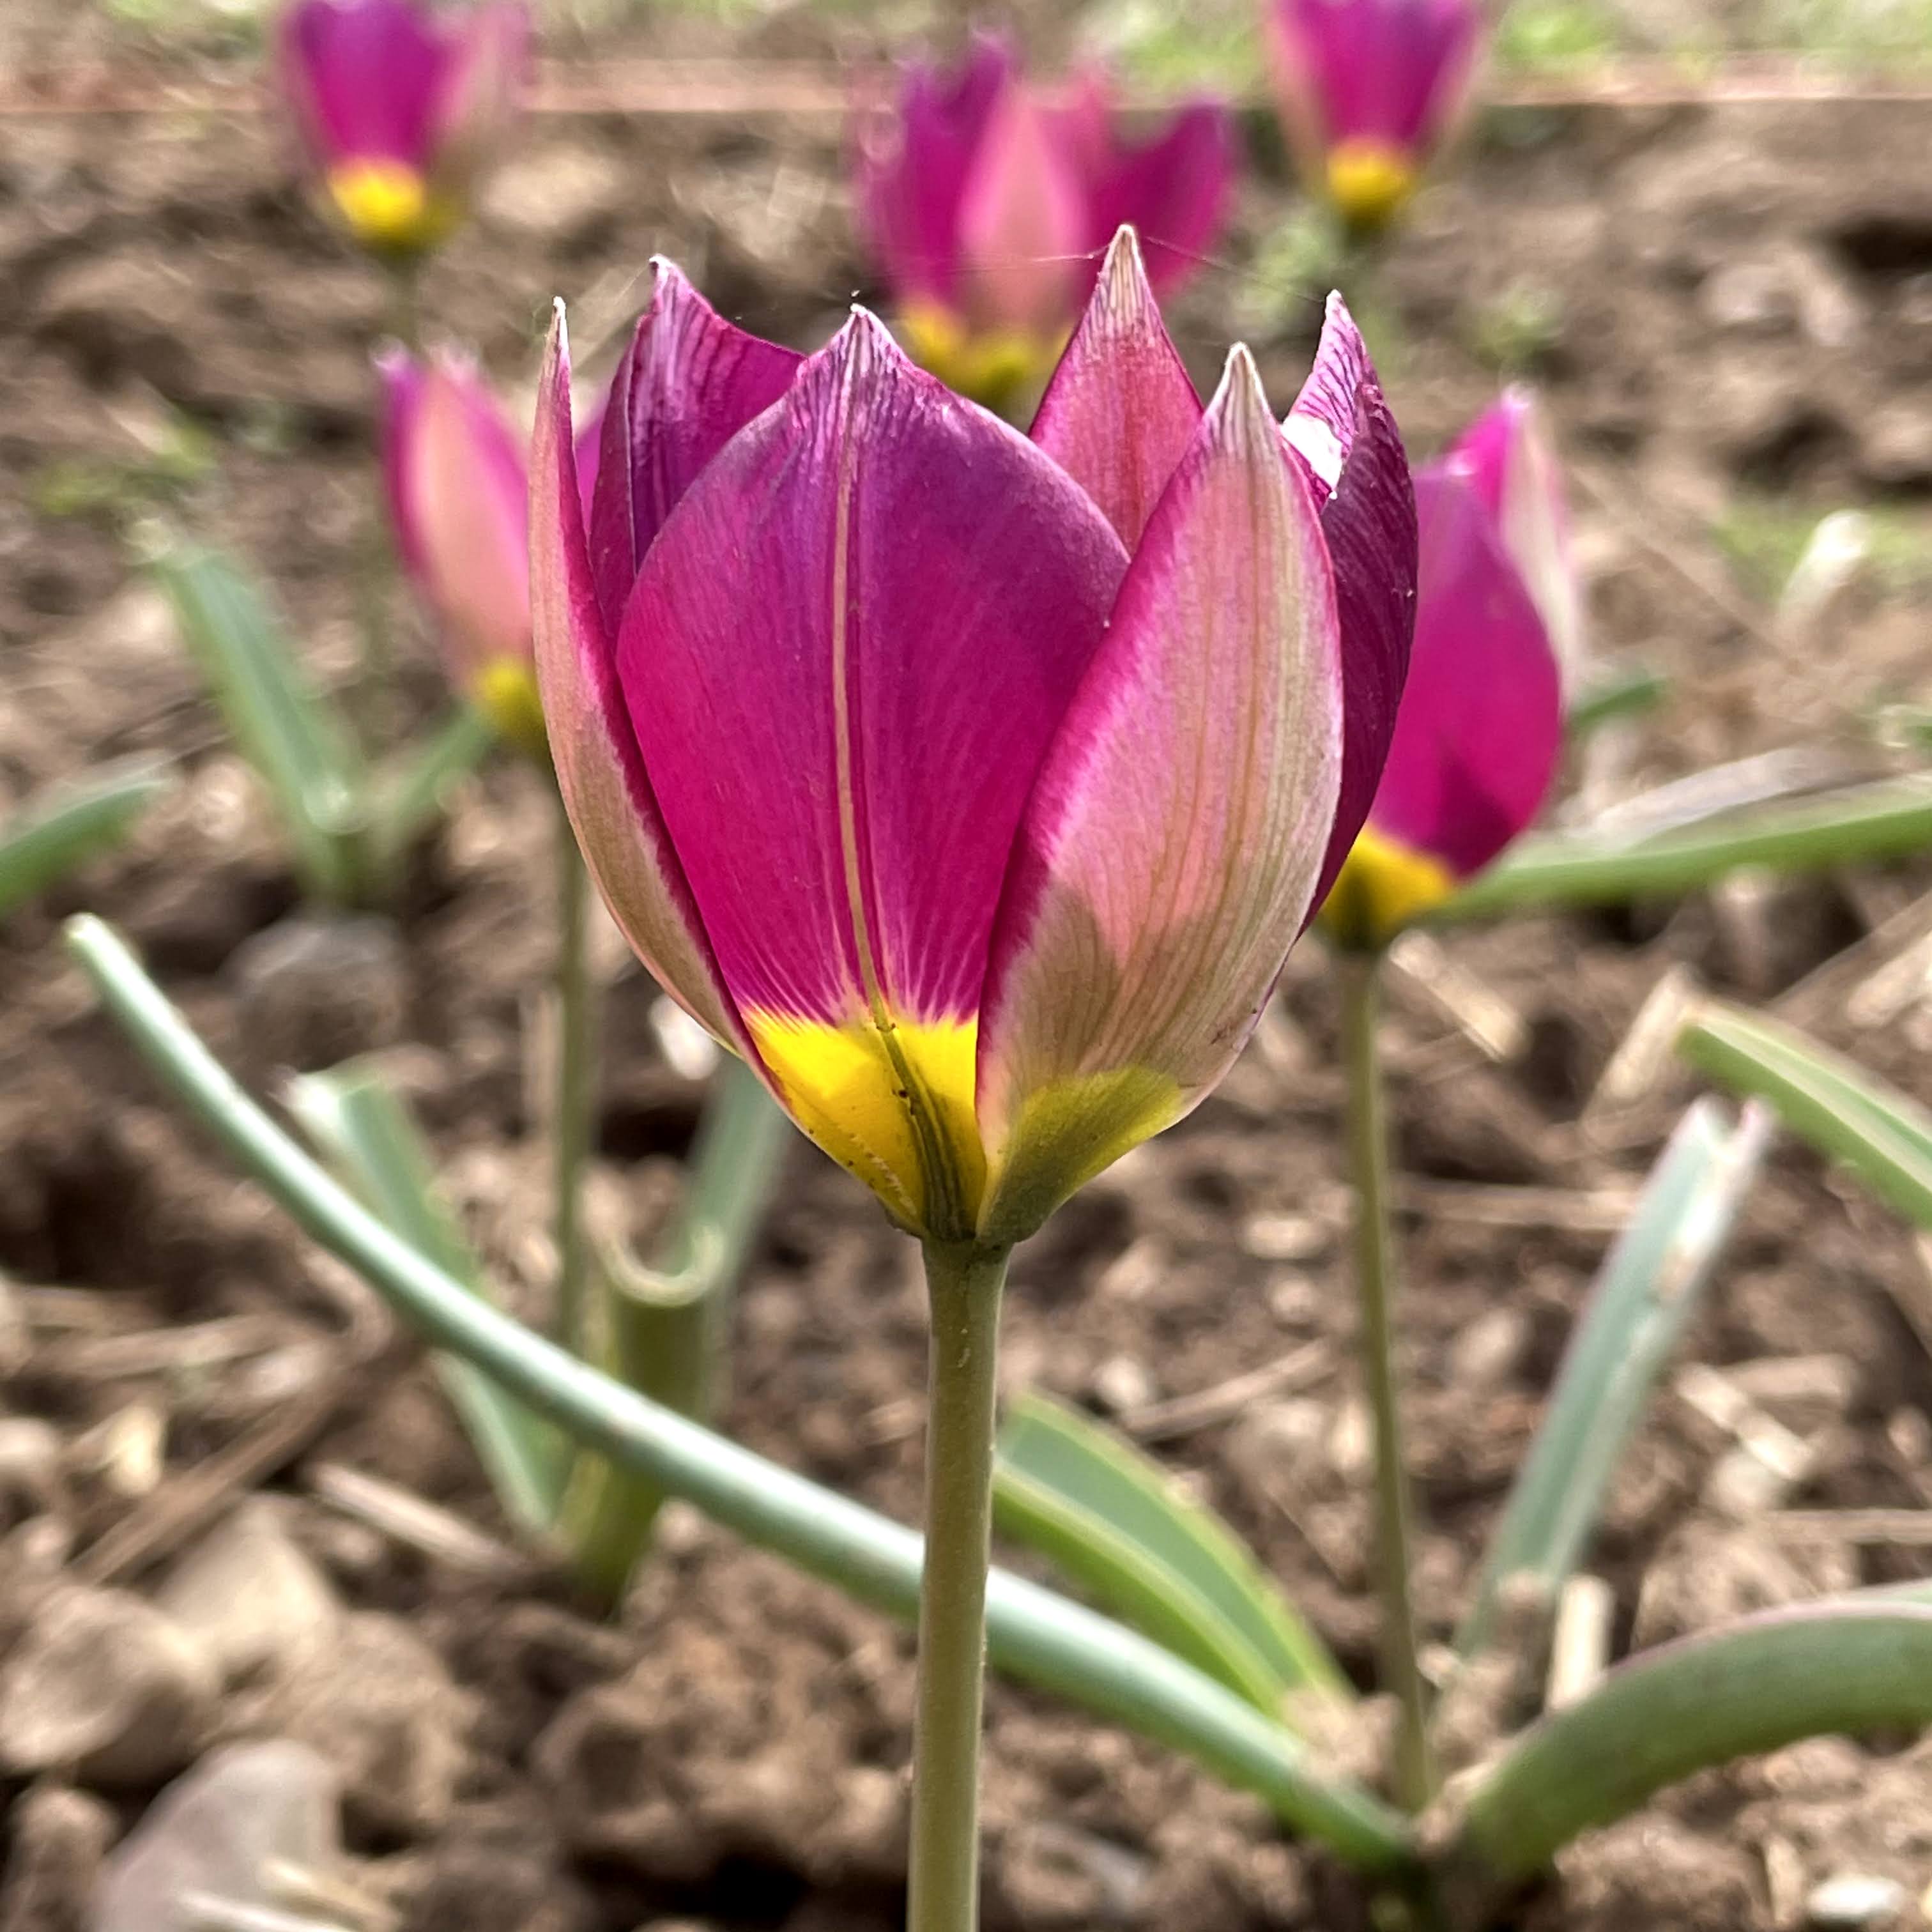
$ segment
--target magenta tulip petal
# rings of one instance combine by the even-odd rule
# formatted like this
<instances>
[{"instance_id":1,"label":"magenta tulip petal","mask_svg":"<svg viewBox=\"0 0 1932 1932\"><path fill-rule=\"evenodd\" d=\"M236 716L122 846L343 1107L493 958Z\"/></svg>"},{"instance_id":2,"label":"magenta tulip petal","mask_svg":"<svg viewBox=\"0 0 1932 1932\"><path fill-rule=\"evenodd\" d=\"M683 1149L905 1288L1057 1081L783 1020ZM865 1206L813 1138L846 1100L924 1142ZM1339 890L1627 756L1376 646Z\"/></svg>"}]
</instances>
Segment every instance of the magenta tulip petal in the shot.
<instances>
[{"instance_id":1,"label":"magenta tulip petal","mask_svg":"<svg viewBox=\"0 0 1932 1932\"><path fill-rule=\"evenodd\" d=\"M572 433L567 334L560 302L540 380L532 460L530 563L538 679L559 785L589 869L615 920L646 966L692 1015L722 1041L750 1054L738 1016L721 983L714 958L664 827L630 723L592 584Z\"/></svg>"},{"instance_id":2,"label":"magenta tulip petal","mask_svg":"<svg viewBox=\"0 0 1932 1932\"><path fill-rule=\"evenodd\" d=\"M438 358L419 368L400 354L385 358L384 470L399 551L426 602L438 618L454 682L469 691L494 664L526 663L530 656L526 481L520 440L496 400L472 370L451 358Z\"/></svg>"},{"instance_id":3,"label":"magenta tulip petal","mask_svg":"<svg viewBox=\"0 0 1932 1932\"><path fill-rule=\"evenodd\" d=\"M1311 478L1334 572L1345 686L1343 752L1339 803L1313 904L1318 908L1339 874L1374 800L1394 732L1408 665L1417 608L1418 538L1415 502L1406 452L1360 335L1340 295L1331 295L1316 361L1283 428Z\"/></svg>"},{"instance_id":4,"label":"magenta tulip petal","mask_svg":"<svg viewBox=\"0 0 1932 1932\"><path fill-rule=\"evenodd\" d=\"M1414 478L1420 536L1418 603L1413 650L1393 740L1368 824L1406 849L1436 859L1456 879L1477 873L1534 819L1553 778L1562 743L1562 701L1557 669L1542 623L1480 500L1466 482L1440 462L1422 466Z\"/></svg>"},{"instance_id":5,"label":"magenta tulip petal","mask_svg":"<svg viewBox=\"0 0 1932 1932\"><path fill-rule=\"evenodd\" d=\"M297 0L282 19L280 43L286 82L311 151L324 166L347 159L385 159L422 170L428 162L434 130L433 120L451 56L432 18L409 0Z\"/></svg>"},{"instance_id":6,"label":"magenta tulip petal","mask_svg":"<svg viewBox=\"0 0 1932 1932\"><path fill-rule=\"evenodd\" d=\"M1281 441L1247 352L1238 349L1186 457L1155 511L1120 590L1105 641L1051 746L1021 824L994 934L978 1046L978 1112L989 1166L982 1238L1008 1240L1032 1231L1061 1198L1132 1144L1186 1113L1225 1072L1252 1028L1309 910L1335 806L1342 757L1342 674L1330 566L1308 484Z\"/></svg>"},{"instance_id":7,"label":"magenta tulip petal","mask_svg":"<svg viewBox=\"0 0 1932 1932\"><path fill-rule=\"evenodd\" d=\"M1471 484L1494 521L1504 549L1519 572L1543 620L1566 688L1574 684L1586 658L1586 616L1582 582L1572 555L1568 514L1559 464L1534 392L1520 386L1512 388L1474 423L1448 452L1445 460Z\"/></svg>"},{"instance_id":8,"label":"magenta tulip petal","mask_svg":"<svg viewBox=\"0 0 1932 1932\"><path fill-rule=\"evenodd\" d=\"M951 80L928 66L910 68L896 111L875 110L862 116L854 162L860 222L896 298L922 298L945 306L956 299L958 271L959 210L985 128L1015 75L1013 58L1004 42L989 35L975 35L963 70Z\"/></svg>"},{"instance_id":9,"label":"magenta tulip petal","mask_svg":"<svg viewBox=\"0 0 1932 1932\"><path fill-rule=\"evenodd\" d=\"M1040 756L1100 637L1125 556L1088 498L1023 440L911 366L871 316L862 311L804 368L782 403L734 440L688 491L646 558L625 619L617 663L639 742L727 982L740 1007L838 1024L886 1012L918 1021L967 1018L976 1010L992 914L1014 826Z\"/></svg>"},{"instance_id":10,"label":"magenta tulip petal","mask_svg":"<svg viewBox=\"0 0 1932 1932\"><path fill-rule=\"evenodd\" d=\"M724 320L706 303L674 264L660 260L652 297L613 380L598 469L602 483L590 511L590 553L600 610L613 638L621 629L623 610L644 555L676 502L730 437L784 392L802 360L795 352L760 340Z\"/></svg>"},{"instance_id":11,"label":"magenta tulip petal","mask_svg":"<svg viewBox=\"0 0 1932 1932\"><path fill-rule=\"evenodd\" d=\"M961 196L957 218L958 275L954 299L975 326L1055 340L1090 274L1088 206L1082 184L1055 142L1047 112L1024 87L1016 85L1001 91L985 126Z\"/></svg>"},{"instance_id":12,"label":"magenta tulip petal","mask_svg":"<svg viewBox=\"0 0 1932 1932\"><path fill-rule=\"evenodd\" d=\"M1139 231L1149 278L1156 292L1166 293L1189 278L1213 247L1224 224L1235 174L1235 139L1232 122L1219 104L1201 102L1183 109L1162 134L1138 147L1117 145L1102 172L1092 182L1088 247L1097 247L1124 223Z\"/></svg>"},{"instance_id":13,"label":"magenta tulip petal","mask_svg":"<svg viewBox=\"0 0 1932 1932\"><path fill-rule=\"evenodd\" d=\"M1202 411L1190 380L1162 321L1132 228L1123 227L1114 237L1084 315L1050 382L1032 428L1032 439L1092 496L1130 551L1137 545L1156 502L1193 439Z\"/></svg>"}]
</instances>

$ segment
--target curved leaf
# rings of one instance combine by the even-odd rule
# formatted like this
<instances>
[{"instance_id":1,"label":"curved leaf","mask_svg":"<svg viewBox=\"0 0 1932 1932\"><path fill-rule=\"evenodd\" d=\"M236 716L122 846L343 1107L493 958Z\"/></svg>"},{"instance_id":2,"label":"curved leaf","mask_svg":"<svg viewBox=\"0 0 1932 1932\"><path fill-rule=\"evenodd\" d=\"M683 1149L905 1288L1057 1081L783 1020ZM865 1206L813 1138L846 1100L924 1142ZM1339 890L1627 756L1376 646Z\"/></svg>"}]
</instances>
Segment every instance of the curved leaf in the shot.
<instances>
[{"instance_id":1,"label":"curved leaf","mask_svg":"<svg viewBox=\"0 0 1932 1932\"><path fill-rule=\"evenodd\" d=\"M1590 1694L1544 1718L1508 1746L1468 1794L1461 1826L1444 1861L1453 1924L1482 1924L1488 1904L1545 1866L1556 1851L1582 1832L1629 1814L1658 1790L1700 1770L1818 1734L1862 1732L1932 1723L1932 1606L1910 1604L1849 1604L1841 1600L1765 1614L1646 1653L1611 1670Z\"/></svg>"},{"instance_id":2,"label":"curved leaf","mask_svg":"<svg viewBox=\"0 0 1932 1932\"><path fill-rule=\"evenodd\" d=\"M1760 1096L1770 1102L1785 1122L1820 1151L1850 1167L1890 1206L1923 1228L1932 1229L1932 1114L1918 1102L1786 1026L1713 1000L1699 1007L1678 1036L1678 1052L1705 1073L1738 1092Z\"/></svg>"},{"instance_id":3,"label":"curved leaf","mask_svg":"<svg viewBox=\"0 0 1932 1932\"><path fill-rule=\"evenodd\" d=\"M29 801L0 831L0 918L104 848L116 843L171 782L163 760L143 758L101 767L77 780L55 786Z\"/></svg>"},{"instance_id":4,"label":"curved leaf","mask_svg":"<svg viewBox=\"0 0 1932 1932\"><path fill-rule=\"evenodd\" d=\"M1289 1694L1300 1688L1348 1696L1348 1682L1325 1648L1275 1588L1256 1559L1214 1513L1181 1495L1165 1471L1130 1444L1064 1406L1034 1393L1015 1402L1000 1438L994 1481L995 1523L1003 1534L1040 1551L1122 1617L1276 1717Z\"/></svg>"}]
</instances>

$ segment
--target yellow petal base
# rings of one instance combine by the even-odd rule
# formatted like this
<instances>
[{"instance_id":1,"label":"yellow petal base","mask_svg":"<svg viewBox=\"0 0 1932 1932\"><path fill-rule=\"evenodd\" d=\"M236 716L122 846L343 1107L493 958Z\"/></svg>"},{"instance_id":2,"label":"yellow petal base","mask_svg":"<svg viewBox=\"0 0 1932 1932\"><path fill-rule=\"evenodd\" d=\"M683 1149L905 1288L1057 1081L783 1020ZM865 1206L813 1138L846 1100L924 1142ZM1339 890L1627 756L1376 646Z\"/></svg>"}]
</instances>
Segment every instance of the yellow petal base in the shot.
<instances>
[{"instance_id":1,"label":"yellow petal base","mask_svg":"<svg viewBox=\"0 0 1932 1932\"><path fill-rule=\"evenodd\" d=\"M1373 231L1386 225L1414 192L1418 177L1409 158L1400 150L1377 141L1352 140L1340 143L1330 152L1327 164L1327 185L1330 199L1344 218L1355 228Z\"/></svg>"},{"instance_id":2,"label":"yellow petal base","mask_svg":"<svg viewBox=\"0 0 1932 1932\"><path fill-rule=\"evenodd\" d=\"M992 1176L981 1217L981 1239L1002 1246L1033 1234L1062 1202L1132 1148L1174 1124L1186 1110L1181 1090L1173 1078L1151 1068L1137 1066L1058 1080L1027 1096L1007 1138L1004 1154Z\"/></svg>"},{"instance_id":3,"label":"yellow petal base","mask_svg":"<svg viewBox=\"0 0 1932 1932\"><path fill-rule=\"evenodd\" d=\"M900 333L913 359L958 393L1003 414L1045 382L1064 344L1064 334L1049 338L1013 330L973 332L960 316L935 304L917 303L908 306L900 314Z\"/></svg>"},{"instance_id":4,"label":"yellow petal base","mask_svg":"<svg viewBox=\"0 0 1932 1932\"><path fill-rule=\"evenodd\" d=\"M532 666L520 660L501 658L485 666L472 682L472 700L489 719L500 735L520 751L548 764L549 755L544 719Z\"/></svg>"},{"instance_id":5,"label":"yellow petal base","mask_svg":"<svg viewBox=\"0 0 1932 1932\"><path fill-rule=\"evenodd\" d=\"M1358 836L1318 917L1318 924L1333 943L1347 950L1366 950L1382 946L1405 926L1448 899L1456 888L1455 878L1439 861L1366 827Z\"/></svg>"},{"instance_id":6,"label":"yellow petal base","mask_svg":"<svg viewBox=\"0 0 1932 1932\"><path fill-rule=\"evenodd\" d=\"M950 1240L969 1240L975 1232L986 1173L974 1109L976 1020L834 1025L753 1009L744 1016L750 1036L796 1123L824 1150L874 1190L894 1218L914 1234Z\"/></svg>"},{"instance_id":7,"label":"yellow petal base","mask_svg":"<svg viewBox=\"0 0 1932 1932\"><path fill-rule=\"evenodd\" d=\"M455 225L457 211L446 199L434 193L421 173L403 163L387 159L364 159L346 163L332 170L327 179L330 196L356 240L374 253L388 255L411 255L436 245Z\"/></svg>"}]
</instances>

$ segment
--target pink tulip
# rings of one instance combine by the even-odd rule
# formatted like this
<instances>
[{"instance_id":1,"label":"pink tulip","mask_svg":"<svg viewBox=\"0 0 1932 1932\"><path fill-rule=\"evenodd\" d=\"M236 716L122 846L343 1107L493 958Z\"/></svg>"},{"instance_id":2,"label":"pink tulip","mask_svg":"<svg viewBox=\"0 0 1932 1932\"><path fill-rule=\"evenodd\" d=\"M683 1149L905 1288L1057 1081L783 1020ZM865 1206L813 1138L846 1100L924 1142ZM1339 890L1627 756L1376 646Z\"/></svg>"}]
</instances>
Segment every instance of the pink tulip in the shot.
<instances>
[{"instance_id":1,"label":"pink tulip","mask_svg":"<svg viewBox=\"0 0 1932 1932\"><path fill-rule=\"evenodd\" d=\"M280 78L305 153L342 219L359 242L380 254L410 255L437 244L460 219L476 178L502 143L520 106L528 68L529 19L521 0L489 0L467 13L442 12L418 0L293 0L280 21Z\"/></svg>"},{"instance_id":2,"label":"pink tulip","mask_svg":"<svg viewBox=\"0 0 1932 1932\"><path fill-rule=\"evenodd\" d=\"M528 488L524 438L470 363L446 353L419 362L398 350L384 356L383 468L388 506L399 554L413 585L437 622L452 684L485 711L506 736L526 750L541 753L545 739L533 675L529 568ZM580 486L586 506L595 474L601 412L588 423L579 446Z\"/></svg>"},{"instance_id":3,"label":"pink tulip","mask_svg":"<svg viewBox=\"0 0 1932 1932\"><path fill-rule=\"evenodd\" d=\"M1306 178L1352 224L1369 230L1384 225L1408 199L1430 160L1456 124L1467 104L1484 29L1480 0L1264 0L1273 76L1285 132Z\"/></svg>"},{"instance_id":4,"label":"pink tulip","mask_svg":"<svg viewBox=\"0 0 1932 1932\"><path fill-rule=\"evenodd\" d=\"M1535 819L1556 775L1564 740L1562 677L1554 640L1558 623L1581 630L1580 590L1560 542L1561 504L1553 464L1523 395L1514 393L1488 412L1444 456L1419 467L1414 478L1420 535L1418 602L1412 651L1389 752L1370 812L1321 916L1325 932L1345 946L1378 947L1489 865Z\"/></svg>"},{"instance_id":5,"label":"pink tulip","mask_svg":"<svg viewBox=\"0 0 1932 1932\"><path fill-rule=\"evenodd\" d=\"M532 536L538 674L560 784L594 879L636 950L674 998L755 1070L807 1134L871 1186L902 1226L939 1241L1008 1244L1128 1148L1187 1113L1231 1065L1376 791L1408 652L1416 554L1407 461L1355 328L1337 299L1286 435L1269 413L1252 360L1238 347L1204 411L1162 325L1131 230L1121 231L1028 439L914 368L865 310L806 361L734 329L666 266L613 394L590 517L580 507L561 310L538 398Z\"/></svg>"},{"instance_id":6,"label":"pink tulip","mask_svg":"<svg viewBox=\"0 0 1932 1932\"><path fill-rule=\"evenodd\" d=\"M1130 223L1141 232L1150 278L1158 292L1179 286L1219 236L1233 172L1234 133L1224 110L1204 101L1184 107L1152 141L1133 146L1119 137L1108 86L1097 72L1083 74L1066 103L1055 106L1026 81L1004 42L978 36L961 68L946 74L922 64L906 68L896 106L862 116L854 162L860 222L916 359L963 392L992 404L1005 402L1049 368L1092 287L1101 253L1118 226Z\"/></svg>"}]
</instances>

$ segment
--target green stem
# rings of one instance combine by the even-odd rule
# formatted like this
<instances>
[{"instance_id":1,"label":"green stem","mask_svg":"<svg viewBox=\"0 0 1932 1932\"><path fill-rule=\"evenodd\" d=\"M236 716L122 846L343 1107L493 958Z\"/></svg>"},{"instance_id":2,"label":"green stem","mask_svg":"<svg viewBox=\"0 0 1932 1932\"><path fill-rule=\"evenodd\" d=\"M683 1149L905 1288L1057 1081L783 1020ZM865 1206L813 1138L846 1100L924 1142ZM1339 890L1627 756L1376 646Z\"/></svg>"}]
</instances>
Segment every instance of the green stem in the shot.
<instances>
[{"instance_id":1,"label":"green stem","mask_svg":"<svg viewBox=\"0 0 1932 1932\"><path fill-rule=\"evenodd\" d=\"M1392 1344L1390 1306L1394 1267L1389 1220L1387 1133L1376 1031L1380 955L1364 952L1343 956L1343 1053L1348 1087L1348 1140L1357 1202L1357 1278L1361 1317L1360 1352L1374 1420L1376 1453L1376 1570L1382 1604L1383 1666L1386 1686L1399 1700L1400 1717L1395 1773L1396 1796L1411 1810L1420 1810L1432 1794L1434 1780L1427 1744L1425 1692L1418 1660L1411 1582L1409 1500Z\"/></svg>"},{"instance_id":2,"label":"green stem","mask_svg":"<svg viewBox=\"0 0 1932 1932\"><path fill-rule=\"evenodd\" d=\"M926 1452L926 1554L920 1600L908 1932L973 1932L977 1922L979 1758L982 1721L1000 1304L1009 1251L930 1242L924 1249L931 1314L930 1409Z\"/></svg>"},{"instance_id":3,"label":"green stem","mask_svg":"<svg viewBox=\"0 0 1932 1932\"><path fill-rule=\"evenodd\" d=\"M557 947L556 967L557 1029L554 1109L552 1120L555 1241L557 1253L556 1335L564 1346L580 1354L584 1346L584 1286L586 1268L581 1216L583 1182L593 1136L595 1097L592 1066L595 1010L587 958L589 881L573 830L560 797L556 802Z\"/></svg>"},{"instance_id":4,"label":"green stem","mask_svg":"<svg viewBox=\"0 0 1932 1932\"><path fill-rule=\"evenodd\" d=\"M326 1249L371 1282L402 1318L586 1444L662 1486L751 1542L864 1602L904 1618L917 1607L922 1550L916 1533L698 1426L602 1376L475 1295L350 1197L244 1093L146 974L118 935L98 919L84 916L68 922L66 939L108 1009L166 1087L234 1159ZM986 1591L989 1659L998 1668L1194 1759L1234 1787L1258 1793L1288 1828L1322 1839L1347 1864L1406 1889L1420 1882L1421 1868L1410 1822L1347 1778L1324 1766L1292 1732L1159 1644L1028 1580L995 1569Z\"/></svg>"}]
</instances>

